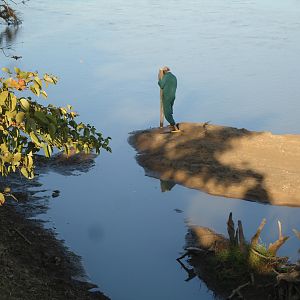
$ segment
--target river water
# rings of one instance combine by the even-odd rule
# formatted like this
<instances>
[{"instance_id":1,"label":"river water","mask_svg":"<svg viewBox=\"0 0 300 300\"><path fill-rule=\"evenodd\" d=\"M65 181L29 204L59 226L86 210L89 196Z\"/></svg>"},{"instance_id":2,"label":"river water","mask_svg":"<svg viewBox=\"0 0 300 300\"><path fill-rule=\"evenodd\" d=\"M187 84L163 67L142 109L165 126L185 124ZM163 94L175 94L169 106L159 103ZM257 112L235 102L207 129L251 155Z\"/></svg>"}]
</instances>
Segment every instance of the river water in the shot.
<instances>
[{"instance_id":1,"label":"river water","mask_svg":"<svg viewBox=\"0 0 300 300\"><path fill-rule=\"evenodd\" d=\"M19 7L24 21L18 32L10 55L22 55L22 59L17 62L1 56L1 66L12 67L16 65L22 69L56 74L60 79L59 84L48 91L50 101L58 105L72 104L79 113L81 120L92 123L107 136L112 136L112 154L104 153L97 158L95 166L89 172L75 176L65 176L53 173L42 176L41 181L48 190L61 190L61 195L50 202L46 218L49 222L48 226L56 228L59 235L73 251L82 256L84 266L91 281L99 285L101 290L114 300L181 299L213 299L213 294L198 278L185 282L187 275L176 261L183 251L188 223L203 225L225 234L228 214L232 210L234 219L242 219L247 239L251 237L263 217L267 217L267 224L262 234L262 241L267 244L277 239L277 219L281 220L284 232L292 237L279 253L298 259L299 242L293 235L292 228L300 229L299 208L278 207L213 196L176 185L171 191L162 193L159 180L144 176L144 170L135 162L135 152L127 143L128 133L134 130L158 126L159 118L159 92L156 79L158 68L163 65L169 65L178 79L178 91L175 106L176 121L204 122L209 120L215 124L279 133L300 133L299 104L300 3L296 0L231 0L171 0L167 1L147 0L76 0L36 0Z\"/></svg>"}]
</instances>

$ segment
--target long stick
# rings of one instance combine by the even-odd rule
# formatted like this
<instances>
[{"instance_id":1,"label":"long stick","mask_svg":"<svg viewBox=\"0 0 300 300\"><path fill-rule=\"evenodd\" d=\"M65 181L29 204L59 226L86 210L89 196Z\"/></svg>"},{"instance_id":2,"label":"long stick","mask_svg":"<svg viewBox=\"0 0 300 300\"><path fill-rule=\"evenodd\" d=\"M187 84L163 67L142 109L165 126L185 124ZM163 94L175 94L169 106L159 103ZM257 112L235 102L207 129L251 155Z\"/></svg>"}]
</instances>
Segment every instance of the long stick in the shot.
<instances>
[{"instance_id":1,"label":"long stick","mask_svg":"<svg viewBox=\"0 0 300 300\"><path fill-rule=\"evenodd\" d=\"M163 100L163 91L164 90L160 89L160 128L164 127L163 126L164 118L163 103L162 98Z\"/></svg>"}]
</instances>

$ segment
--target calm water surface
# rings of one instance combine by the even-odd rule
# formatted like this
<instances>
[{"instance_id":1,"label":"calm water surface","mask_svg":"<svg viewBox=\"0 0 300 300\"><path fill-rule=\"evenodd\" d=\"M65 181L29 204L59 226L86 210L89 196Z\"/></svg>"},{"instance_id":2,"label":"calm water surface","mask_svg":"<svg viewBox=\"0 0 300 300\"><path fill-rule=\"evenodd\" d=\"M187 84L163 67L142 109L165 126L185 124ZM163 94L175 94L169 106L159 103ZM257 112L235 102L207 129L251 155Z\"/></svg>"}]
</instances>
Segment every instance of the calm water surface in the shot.
<instances>
[{"instance_id":1,"label":"calm water surface","mask_svg":"<svg viewBox=\"0 0 300 300\"><path fill-rule=\"evenodd\" d=\"M50 100L58 105L73 104L80 114L83 121L92 123L112 138L113 153L98 156L95 167L88 173L69 177L51 173L40 178L47 189L59 189L62 196L52 200L46 217L71 249L83 257L83 262L90 279L114 300L167 299L212 299L213 295L198 278L185 282L186 275L176 261L183 248L187 222L207 226L224 233L226 220L230 211L244 223L246 237L250 238L264 216L268 219L262 235L263 242L268 243L277 239L276 221L281 219L284 232L292 236L280 252L297 260L300 243L292 234L291 228L300 228L299 208L275 207L214 196L177 186L167 193L161 193L159 180L144 176L144 170L135 163L135 151L127 144L128 132L158 125L159 92L156 80L158 67L168 64L177 76L179 83L174 115L178 121L210 121L217 124L278 133L300 133L299 110L300 2L295 0L258 0L238 1L211 0L195 1L97 0L84 1L52 0L29 1L23 12L24 22L15 41L13 55L22 55L23 59L17 63L20 68L52 73L60 77L59 85L49 90ZM1 57L1 66L12 67L16 65L14 61ZM180 209L184 213L177 213L174 209Z\"/></svg>"}]
</instances>

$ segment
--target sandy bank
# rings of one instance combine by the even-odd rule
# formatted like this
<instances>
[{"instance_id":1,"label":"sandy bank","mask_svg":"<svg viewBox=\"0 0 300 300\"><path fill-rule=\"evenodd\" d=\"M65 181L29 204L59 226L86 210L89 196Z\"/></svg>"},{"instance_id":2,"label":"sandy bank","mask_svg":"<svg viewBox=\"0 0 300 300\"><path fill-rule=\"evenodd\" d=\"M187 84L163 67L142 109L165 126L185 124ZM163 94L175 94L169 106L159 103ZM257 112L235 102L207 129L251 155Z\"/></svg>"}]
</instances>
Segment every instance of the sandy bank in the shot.
<instances>
[{"instance_id":1,"label":"sandy bank","mask_svg":"<svg viewBox=\"0 0 300 300\"><path fill-rule=\"evenodd\" d=\"M174 181L187 187L201 190L214 195L257 201L277 205L300 206L300 135L274 135L269 132L254 132L242 129L213 125L203 126L203 123L180 123L181 133L169 133L166 128L162 129L158 128L133 132L129 138L129 143L135 147L138 153L137 158L138 163L145 169L146 174L164 180Z\"/></svg>"}]
</instances>

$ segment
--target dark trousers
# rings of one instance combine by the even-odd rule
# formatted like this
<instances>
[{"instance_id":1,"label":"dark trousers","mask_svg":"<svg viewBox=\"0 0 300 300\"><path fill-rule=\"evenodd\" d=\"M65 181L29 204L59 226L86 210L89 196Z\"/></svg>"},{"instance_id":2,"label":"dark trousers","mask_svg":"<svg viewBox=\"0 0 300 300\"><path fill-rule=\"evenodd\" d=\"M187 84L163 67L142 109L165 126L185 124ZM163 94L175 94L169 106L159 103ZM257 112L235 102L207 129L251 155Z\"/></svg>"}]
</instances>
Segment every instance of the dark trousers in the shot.
<instances>
[{"instance_id":1,"label":"dark trousers","mask_svg":"<svg viewBox=\"0 0 300 300\"><path fill-rule=\"evenodd\" d=\"M163 98L163 107L165 118L170 124L171 125L175 125L175 122L173 116L173 107L175 99L176 98L167 99Z\"/></svg>"}]
</instances>

